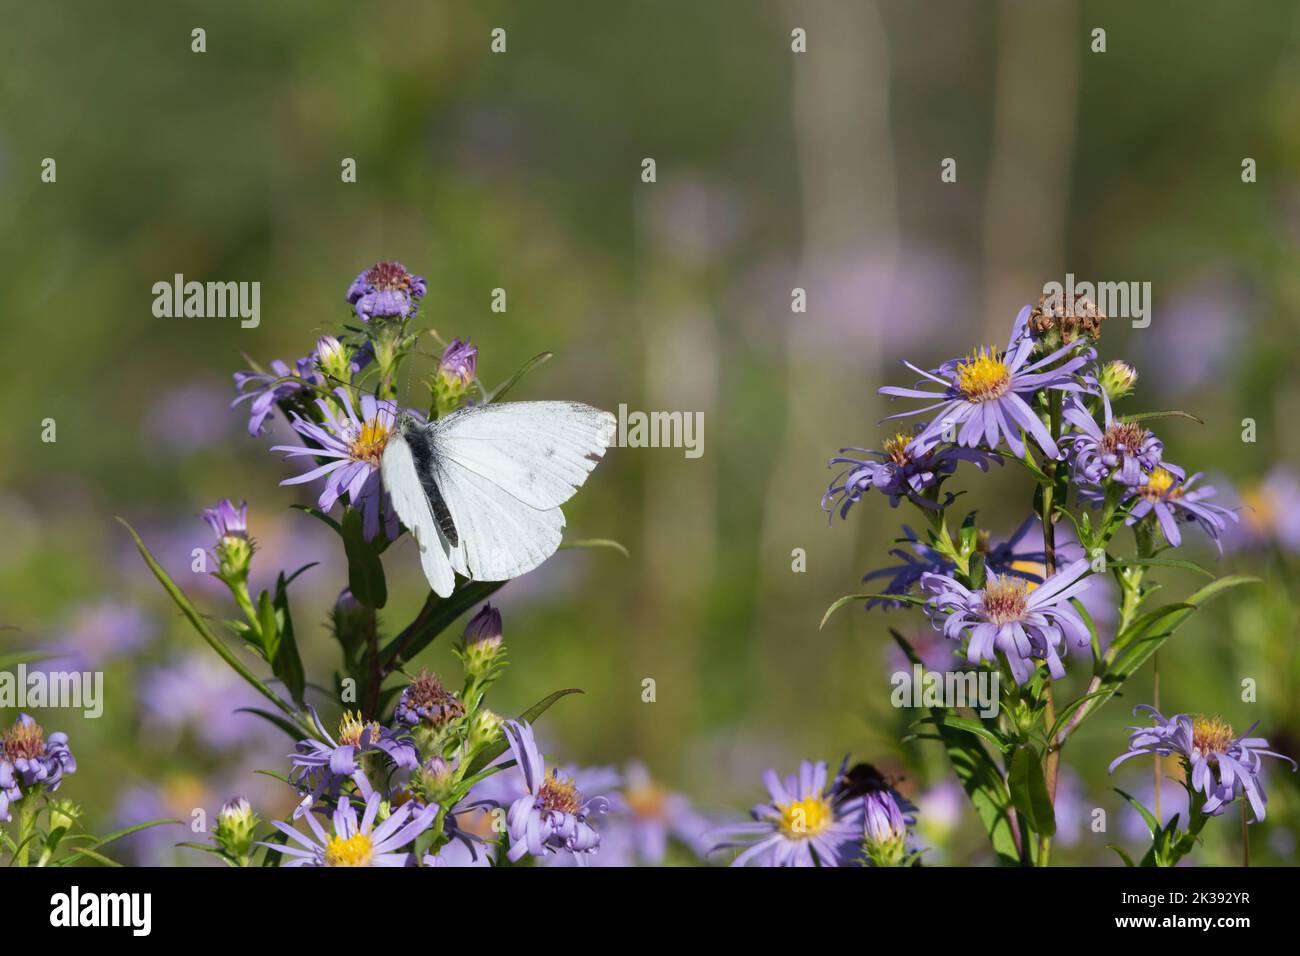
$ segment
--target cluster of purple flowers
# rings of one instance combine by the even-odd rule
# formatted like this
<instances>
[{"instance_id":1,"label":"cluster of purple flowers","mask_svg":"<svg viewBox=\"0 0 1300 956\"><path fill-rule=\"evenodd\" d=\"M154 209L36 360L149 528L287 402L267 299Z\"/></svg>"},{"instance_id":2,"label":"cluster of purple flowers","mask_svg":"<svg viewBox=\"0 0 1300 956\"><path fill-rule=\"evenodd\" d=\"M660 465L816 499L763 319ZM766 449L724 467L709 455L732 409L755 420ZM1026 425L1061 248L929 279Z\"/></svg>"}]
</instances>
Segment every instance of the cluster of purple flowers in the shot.
<instances>
[{"instance_id":1,"label":"cluster of purple flowers","mask_svg":"<svg viewBox=\"0 0 1300 956\"><path fill-rule=\"evenodd\" d=\"M9 821L11 817L10 806L22 799L35 788L48 792L56 791L65 775L76 771L76 762L68 746L67 734L60 732L52 733L47 737L42 727L26 713L20 713L14 724L0 735L0 820Z\"/></svg>"}]
</instances>

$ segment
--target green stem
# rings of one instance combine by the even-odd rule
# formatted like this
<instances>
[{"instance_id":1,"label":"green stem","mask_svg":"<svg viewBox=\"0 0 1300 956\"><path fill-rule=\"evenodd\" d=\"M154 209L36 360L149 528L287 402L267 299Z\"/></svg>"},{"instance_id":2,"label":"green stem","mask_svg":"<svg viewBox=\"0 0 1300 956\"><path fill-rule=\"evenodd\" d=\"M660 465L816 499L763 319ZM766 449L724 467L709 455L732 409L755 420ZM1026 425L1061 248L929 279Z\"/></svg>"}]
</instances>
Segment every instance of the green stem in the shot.
<instances>
[{"instance_id":1,"label":"green stem","mask_svg":"<svg viewBox=\"0 0 1300 956\"><path fill-rule=\"evenodd\" d=\"M17 841L19 847L15 860L15 865L26 868L29 864L30 839L36 815L36 800L43 788L38 786L29 791L19 803L19 813Z\"/></svg>"},{"instance_id":2,"label":"green stem","mask_svg":"<svg viewBox=\"0 0 1300 956\"><path fill-rule=\"evenodd\" d=\"M1056 461L1049 461L1044 468L1048 480L1042 486L1042 504L1041 519L1044 544L1044 580L1050 578L1056 571L1055 525L1054 518L1056 476L1058 465ZM1059 769L1059 748L1049 746L1046 755L1044 768L1049 801L1054 811ZM1062 405L1062 393L1054 389L1049 396L1049 429L1054 441L1059 438L1061 427ZM1050 731L1056 720L1052 683L1050 679L1044 684L1044 726ZM1051 848L1051 837L1040 833L1039 841L1038 866L1049 865Z\"/></svg>"}]
</instances>

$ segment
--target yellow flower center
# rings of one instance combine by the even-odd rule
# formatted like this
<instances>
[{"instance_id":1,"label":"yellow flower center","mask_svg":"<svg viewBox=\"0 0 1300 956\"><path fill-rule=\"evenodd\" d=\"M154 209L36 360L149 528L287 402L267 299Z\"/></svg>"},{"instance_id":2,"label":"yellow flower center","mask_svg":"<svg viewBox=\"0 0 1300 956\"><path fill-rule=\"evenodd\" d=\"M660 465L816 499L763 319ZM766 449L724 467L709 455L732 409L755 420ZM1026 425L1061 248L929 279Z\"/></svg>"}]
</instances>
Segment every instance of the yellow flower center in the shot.
<instances>
[{"instance_id":1,"label":"yellow flower center","mask_svg":"<svg viewBox=\"0 0 1300 956\"><path fill-rule=\"evenodd\" d=\"M911 460L906 450L913 437L900 431L885 441L883 447L885 454L897 465L905 465Z\"/></svg>"},{"instance_id":2,"label":"yellow flower center","mask_svg":"<svg viewBox=\"0 0 1300 956\"><path fill-rule=\"evenodd\" d=\"M663 788L655 784L649 784L638 788L627 791L625 795L625 801L635 816L645 819L661 819L666 815L667 791Z\"/></svg>"},{"instance_id":3,"label":"yellow flower center","mask_svg":"<svg viewBox=\"0 0 1300 956\"><path fill-rule=\"evenodd\" d=\"M791 803L777 806L781 814L780 828L789 837L808 837L816 835L827 828L834 821L833 812L829 802L818 796L810 796Z\"/></svg>"},{"instance_id":4,"label":"yellow flower center","mask_svg":"<svg viewBox=\"0 0 1300 956\"><path fill-rule=\"evenodd\" d=\"M1023 619L1026 613L1028 592L1027 582L1019 578L1008 576L991 576L985 588L983 598L983 607L985 615L991 623L1000 625Z\"/></svg>"},{"instance_id":5,"label":"yellow flower center","mask_svg":"<svg viewBox=\"0 0 1300 956\"><path fill-rule=\"evenodd\" d=\"M349 451L354 460L367 462L373 467L378 468L391 431L376 418L366 421L352 440Z\"/></svg>"},{"instance_id":6,"label":"yellow flower center","mask_svg":"<svg viewBox=\"0 0 1300 956\"><path fill-rule=\"evenodd\" d=\"M956 383L958 388L969 401L982 402L1001 397L1007 392L1011 378L1010 370L994 348L985 348L971 354L967 360L958 364L956 372Z\"/></svg>"},{"instance_id":7,"label":"yellow flower center","mask_svg":"<svg viewBox=\"0 0 1300 956\"><path fill-rule=\"evenodd\" d=\"M379 727L377 722L372 722L368 725L362 720L359 712L346 711L340 722L338 734L338 742L343 745L361 746L366 739L366 734L368 726L371 735L369 740L377 740L379 736Z\"/></svg>"},{"instance_id":8,"label":"yellow flower center","mask_svg":"<svg viewBox=\"0 0 1300 956\"><path fill-rule=\"evenodd\" d=\"M1242 520L1251 531L1261 535L1269 533L1276 523L1276 506L1274 497L1261 488L1256 487L1248 490L1242 494Z\"/></svg>"},{"instance_id":9,"label":"yellow flower center","mask_svg":"<svg viewBox=\"0 0 1300 956\"><path fill-rule=\"evenodd\" d=\"M1044 563L1025 560L1017 560L1012 562L1011 567L1014 570L1034 574L1040 577L1046 577L1046 567ZM1025 580L1023 581L1026 595L1032 592L1040 585L1036 582Z\"/></svg>"},{"instance_id":10,"label":"yellow flower center","mask_svg":"<svg viewBox=\"0 0 1300 956\"><path fill-rule=\"evenodd\" d=\"M333 867L360 867L369 866L373 856L373 844L369 836L359 833L347 837L334 836L326 847L324 855L326 865Z\"/></svg>"},{"instance_id":11,"label":"yellow flower center","mask_svg":"<svg viewBox=\"0 0 1300 956\"><path fill-rule=\"evenodd\" d=\"M40 725L34 722L25 724L16 721L12 728L5 734L0 742L0 754L12 760L23 758L34 759L44 756L46 752L44 732Z\"/></svg>"},{"instance_id":12,"label":"yellow flower center","mask_svg":"<svg viewBox=\"0 0 1300 956\"><path fill-rule=\"evenodd\" d=\"M1218 717L1212 718L1198 716L1193 719L1193 748L1204 754L1211 755L1225 753L1236 738L1234 731L1230 725Z\"/></svg>"},{"instance_id":13,"label":"yellow flower center","mask_svg":"<svg viewBox=\"0 0 1300 956\"><path fill-rule=\"evenodd\" d=\"M1151 472L1145 485L1140 486L1138 491L1143 498L1154 501L1168 497L1177 497L1181 490L1174 488L1176 480L1173 474L1162 468L1157 468Z\"/></svg>"},{"instance_id":14,"label":"yellow flower center","mask_svg":"<svg viewBox=\"0 0 1300 956\"><path fill-rule=\"evenodd\" d=\"M538 790L537 796L543 810L574 814L578 812L582 805L582 796L571 779L560 777L557 771L552 770L551 774L544 778Z\"/></svg>"}]
</instances>

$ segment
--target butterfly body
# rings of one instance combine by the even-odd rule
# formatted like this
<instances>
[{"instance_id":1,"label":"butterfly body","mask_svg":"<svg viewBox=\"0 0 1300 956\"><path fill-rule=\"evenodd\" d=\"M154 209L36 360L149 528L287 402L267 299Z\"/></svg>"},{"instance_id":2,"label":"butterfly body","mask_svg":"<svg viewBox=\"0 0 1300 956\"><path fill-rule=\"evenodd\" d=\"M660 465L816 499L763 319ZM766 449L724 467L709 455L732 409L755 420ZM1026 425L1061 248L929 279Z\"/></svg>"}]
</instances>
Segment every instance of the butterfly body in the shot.
<instances>
[{"instance_id":1,"label":"butterfly body","mask_svg":"<svg viewBox=\"0 0 1300 956\"><path fill-rule=\"evenodd\" d=\"M396 512L416 540L424 572L433 590L444 598L453 592L456 572L473 580L508 580L536 567L559 547L565 522L560 506L576 492L613 440L616 424L612 414L575 402L523 402L469 406L425 425L406 415L399 419L385 449L381 465L384 484Z\"/></svg>"}]
</instances>

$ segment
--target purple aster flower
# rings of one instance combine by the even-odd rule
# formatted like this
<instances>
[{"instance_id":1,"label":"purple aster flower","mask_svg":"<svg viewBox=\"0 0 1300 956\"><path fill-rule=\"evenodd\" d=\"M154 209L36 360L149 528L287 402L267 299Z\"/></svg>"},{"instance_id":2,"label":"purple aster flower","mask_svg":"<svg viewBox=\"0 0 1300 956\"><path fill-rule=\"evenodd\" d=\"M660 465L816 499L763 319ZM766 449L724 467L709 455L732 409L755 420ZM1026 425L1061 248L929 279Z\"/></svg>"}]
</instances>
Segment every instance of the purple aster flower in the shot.
<instances>
[{"instance_id":1,"label":"purple aster flower","mask_svg":"<svg viewBox=\"0 0 1300 956\"><path fill-rule=\"evenodd\" d=\"M270 363L271 372L235 372L234 377L237 392L241 393L231 404L232 408L246 401L250 402L249 434L255 436L261 433L265 422L278 403L292 400L303 401L307 394L325 383L316 369L316 358L314 354L297 360L293 369L277 358Z\"/></svg>"},{"instance_id":2,"label":"purple aster flower","mask_svg":"<svg viewBox=\"0 0 1300 956\"><path fill-rule=\"evenodd\" d=\"M286 451L287 457L304 456L328 460L307 472L281 482L285 485L305 483L322 477L326 480L317 506L326 513L345 495L351 507L363 512L363 535L368 541L378 535L382 526L390 539L396 538L400 530L400 523L383 488L380 468L383 453L396 421L397 404L390 400L378 400L367 392L361 395L359 417L347 389L335 389L339 405L318 400L323 419L321 425L295 414L293 428L311 442L312 446L273 446L272 451Z\"/></svg>"},{"instance_id":3,"label":"purple aster flower","mask_svg":"<svg viewBox=\"0 0 1300 956\"><path fill-rule=\"evenodd\" d=\"M697 856L703 857L712 846L706 835L712 828L711 823L696 811L685 796L671 791L653 779L643 764L632 761L624 774L622 792L611 794L609 814L598 825L601 832L601 852L597 860L604 865L661 865L667 855L670 841L677 841Z\"/></svg>"},{"instance_id":4,"label":"purple aster flower","mask_svg":"<svg viewBox=\"0 0 1300 956\"><path fill-rule=\"evenodd\" d=\"M1076 396L1067 406L1062 414L1066 422L1078 430L1061 439L1071 447L1075 480L1097 485L1112 477L1128 485L1140 483L1143 472L1149 472L1160 465L1164 448L1163 443L1140 424L1114 419L1109 399L1103 390L1104 428L1100 427Z\"/></svg>"},{"instance_id":5,"label":"purple aster flower","mask_svg":"<svg viewBox=\"0 0 1300 956\"><path fill-rule=\"evenodd\" d=\"M352 304L357 317L366 322L373 318L394 317L405 318L418 310L419 301L426 294L427 286L424 278L409 273L400 262L381 262L359 274L348 290L347 301Z\"/></svg>"},{"instance_id":6,"label":"purple aster flower","mask_svg":"<svg viewBox=\"0 0 1300 956\"><path fill-rule=\"evenodd\" d=\"M411 864L412 855L406 848L431 825L438 812L437 805L430 805L414 811L411 804L400 805L378 826L374 825L381 803L380 794L372 793L366 801L363 814L359 822L355 810L349 802L341 803L333 813L333 835L329 834L313 814L305 814L315 840L282 821L272 820L272 824L299 846L263 844L289 858L284 866L359 867L377 866L400 867Z\"/></svg>"},{"instance_id":7,"label":"purple aster flower","mask_svg":"<svg viewBox=\"0 0 1300 956\"><path fill-rule=\"evenodd\" d=\"M921 587L930 597L926 606L933 626L953 641L968 636L967 659L971 664L984 660L996 665L998 651L1003 655L1017 683L1024 684L1033 673L1035 659L1046 659L1052 678L1065 676L1060 654L1066 639L1081 646L1090 643L1090 633L1068 600L1084 591L1090 565L1086 559L1080 559L1062 569L1036 587L1023 579L990 574L983 589L971 591L950 575L929 573L922 576Z\"/></svg>"},{"instance_id":8,"label":"purple aster flower","mask_svg":"<svg viewBox=\"0 0 1300 956\"><path fill-rule=\"evenodd\" d=\"M437 676L427 670L422 670L402 692L397 703L394 717L398 722L412 727L423 723L434 727L438 727L465 714L464 708L453 692L447 690Z\"/></svg>"},{"instance_id":9,"label":"purple aster flower","mask_svg":"<svg viewBox=\"0 0 1300 956\"><path fill-rule=\"evenodd\" d=\"M973 353L966 359L952 360L929 372L907 362L906 366L941 388L938 392L915 388L883 387L880 392L889 396L938 400L922 409L888 417L887 421L939 408L939 413L915 438L917 454L938 445L946 431L954 429L956 445L972 448L982 445L992 451L1004 440L1017 457L1025 455L1025 447L1020 437L1021 429L1030 435L1049 458L1060 458L1059 448L1027 400L1043 388L1071 392L1084 390L1075 380L1075 373L1095 358L1091 349L1068 358L1056 368L1049 367L1076 349L1074 344L1065 345L1037 361L1029 362L1035 342L1023 333L1030 307L1025 307L1018 317L1009 347L1004 351L988 348Z\"/></svg>"},{"instance_id":10,"label":"purple aster flower","mask_svg":"<svg viewBox=\"0 0 1300 956\"><path fill-rule=\"evenodd\" d=\"M906 855L906 845L908 834L908 821L890 789L878 789L868 793L863 797L865 842L870 858L879 864L887 861L897 866Z\"/></svg>"},{"instance_id":11,"label":"purple aster flower","mask_svg":"<svg viewBox=\"0 0 1300 956\"><path fill-rule=\"evenodd\" d=\"M1176 714L1167 718L1150 705L1139 705L1133 713L1146 712L1152 717L1155 726L1130 728L1129 750L1111 763L1108 772L1132 757L1147 754L1163 756L1177 755L1183 762L1190 788L1204 796L1203 812L1209 815L1219 815L1228 803L1244 793L1249 801L1256 821L1264 819L1266 799L1259 777L1262 756L1275 757L1290 763L1294 772L1298 766L1291 758L1267 749L1269 745L1265 738L1248 736L1259 723L1252 724L1246 734L1236 735L1230 725L1220 719Z\"/></svg>"},{"instance_id":12,"label":"purple aster flower","mask_svg":"<svg viewBox=\"0 0 1300 956\"><path fill-rule=\"evenodd\" d=\"M514 863L527 854L538 858L557 853L572 854L575 862L583 862L585 855L597 852L600 840L599 834L587 821L592 811L602 813L609 807L605 797L585 798L572 780L562 777L555 771L547 776L543 758L536 745L532 729L526 722L506 721L504 727L511 752L522 775L527 792L512 803L507 812L506 820L510 842L507 858Z\"/></svg>"},{"instance_id":13,"label":"purple aster flower","mask_svg":"<svg viewBox=\"0 0 1300 956\"><path fill-rule=\"evenodd\" d=\"M837 507L842 518L846 517L849 509L873 488L887 496L895 508L904 496L921 507L936 509L942 506L924 494L954 473L958 462L964 460L974 463L983 471L987 471L989 459L1002 462L986 451L953 447L933 448L922 452L911 435L899 433L885 441L883 450L844 448L839 456L831 458L827 466L850 465L836 476L822 500L822 509L833 515ZM854 458L844 454L851 450L876 457L880 460Z\"/></svg>"},{"instance_id":14,"label":"purple aster flower","mask_svg":"<svg viewBox=\"0 0 1300 956\"><path fill-rule=\"evenodd\" d=\"M440 360L438 370L441 375L462 385L468 385L476 377L476 370L478 349L467 340L463 342L456 337L446 348Z\"/></svg>"},{"instance_id":15,"label":"purple aster flower","mask_svg":"<svg viewBox=\"0 0 1300 956\"><path fill-rule=\"evenodd\" d=\"M330 736L313 708L310 715L321 737L299 741L295 754L289 755L294 769L290 773L290 783L314 800L336 797L344 781L352 780L363 796L368 797L374 792L363 766L364 756L382 752L399 769L413 770L419 765L418 754L412 744L375 722L364 723L358 714L346 711L341 719L337 741ZM303 813L309 801L303 801L295 815Z\"/></svg>"},{"instance_id":16,"label":"purple aster flower","mask_svg":"<svg viewBox=\"0 0 1300 956\"><path fill-rule=\"evenodd\" d=\"M1235 511L1207 501L1217 493L1213 486L1204 486L1193 490L1192 486L1203 474L1197 473L1185 479L1180 476L1181 470L1167 465L1155 469L1131 487L1136 500L1125 523L1131 526L1152 513L1169 544L1176 547L1181 544L1181 534L1178 525L1179 520L1197 523L1222 552L1221 538L1229 520L1235 522L1239 519Z\"/></svg>"},{"instance_id":17,"label":"purple aster flower","mask_svg":"<svg viewBox=\"0 0 1300 956\"><path fill-rule=\"evenodd\" d=\"M25 713L20 713L14 724L0 736L0 819L9 820L9 804L23 797L22 788L43 787L48 791L57 790L65 773L76 772L76 761L69 749L65 732L56 732L46 737L43 728Z\"/></svg>"},{"instance_id":18,"label":"purple aster flower","mask_svg":"<svg viewBox=\"0 0 1300 956\"><path fill-rule=\"evenodd\" d=\"M223 499L211 508L205 508L200 516L211 527L218 546L228 538L237 538L245 541L249 540L247 524L247 503L241 502L238 506L228 499Z\"/></svg>"},{"instance_id":19,"label":"purple aster flower","mask_svg":"<svg viewBox=\"0 0 1300 956\"><path fill-rule=\"evenodd\" d=\"M713 849L735 846L747 847L732 862L732 866L757 865L778 867L847 866L854 862L863 838L863 800L853 798L845 791L843 771L830 781L826 762L802 761L798 777L792 775L782 780L772 768L765 771L764 780L771 802L757 805L751 811L753 823L730 826L717 831L719 835L731 835L743 839L718 843Z\"/></svg>"}]
</instances>

